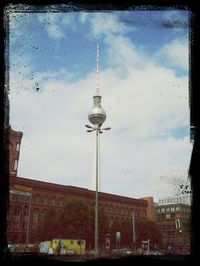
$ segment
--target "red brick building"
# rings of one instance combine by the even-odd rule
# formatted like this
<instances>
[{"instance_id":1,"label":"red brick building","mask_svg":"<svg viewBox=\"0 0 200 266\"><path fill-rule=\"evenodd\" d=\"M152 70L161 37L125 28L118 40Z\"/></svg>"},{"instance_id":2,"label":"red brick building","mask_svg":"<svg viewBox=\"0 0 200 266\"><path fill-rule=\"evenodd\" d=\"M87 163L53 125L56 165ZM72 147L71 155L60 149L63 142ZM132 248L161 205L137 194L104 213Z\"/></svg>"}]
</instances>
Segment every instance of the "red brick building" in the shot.
<instances>
[{"instance_id":1,"label":"red brick building","mask_svg":"<svg viewBox=\"0 0 200 266\"><path fill-rule=\"evenodd\" d=\"M19 177L17 175L17 165L19 158L20 145L22 136L22 132L15 132L10 127L10 161L9 170L10 168L9 185L9 192L10 203L7 221L8 219L7 228L7 237L8 243L25 243L27 239L27 233L29 243L37 229L39 223L43 220L45 213L51 207L55 208L57 214L61 213L63 207L68 199L77 198L94 207L95 199L95 191L89 190L85 188L55 184ZM109 222L111 225L115 219L121 222L132 219L132 213L134 210L135 220L147 220L148 205L148 201L143 199L136 199L107 193L99 192L99 207L103 207L105 214L109 217Z\"/></svg>"},{"instance_id":2,"label":"red brick building","mask_svg":"<svg viewBox=\"0 0 200 266\"><path fill-rule=\"evenodd\" d=\"M190 254L191 234L191 206L186 204L178 203L168 203L168 204L156 206L156 213L157 223L162 234L162 237L164 248L167 252L174 254Z\"/></svg>"},{"instance_id":3,"label":"red brick building","mask_svg":"<svg viewBox=\"0 0 200 266\"><path fill-rule=\"evenodd\" d=\"M13 176L16 176L17 174L18 164L20 152L21 138L22 140L23 133L12 130L12 129L10 126L6 128L6 133L5 131L6 137L7 142L8 140L7 146L9 149L9 174Z\"/></svg>"},{"instance_id":4,"label":"red brick building","mask_svg":"<svg viewBox=\"0 0 200 266\"><path fill-rule=\"evenodd\" d=\"M147 219L152 221L156 221L156 210L155 208L156 204L153 199L153 197L142 197L144 198L140 198L147 201L148 203L147 215Z\"/></svg>"}]
</instances>

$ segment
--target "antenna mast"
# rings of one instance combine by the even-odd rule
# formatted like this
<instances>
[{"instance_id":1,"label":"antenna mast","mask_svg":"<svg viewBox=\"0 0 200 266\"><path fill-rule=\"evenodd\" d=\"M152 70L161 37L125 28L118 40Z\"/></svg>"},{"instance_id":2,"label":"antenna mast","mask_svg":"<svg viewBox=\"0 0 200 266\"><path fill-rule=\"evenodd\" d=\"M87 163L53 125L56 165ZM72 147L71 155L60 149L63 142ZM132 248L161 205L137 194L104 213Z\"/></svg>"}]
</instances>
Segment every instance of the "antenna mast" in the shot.
<instances>
[{"instance_id":1,"label":"antenna mast","mask_svg":"<svg viewBox=\"0 0 200 266\"><path fill-rule=\"evenodd\" d=\"M97 42L96 58L96 95L99 95L99 46Z\"/></svg>"}]
</instances>

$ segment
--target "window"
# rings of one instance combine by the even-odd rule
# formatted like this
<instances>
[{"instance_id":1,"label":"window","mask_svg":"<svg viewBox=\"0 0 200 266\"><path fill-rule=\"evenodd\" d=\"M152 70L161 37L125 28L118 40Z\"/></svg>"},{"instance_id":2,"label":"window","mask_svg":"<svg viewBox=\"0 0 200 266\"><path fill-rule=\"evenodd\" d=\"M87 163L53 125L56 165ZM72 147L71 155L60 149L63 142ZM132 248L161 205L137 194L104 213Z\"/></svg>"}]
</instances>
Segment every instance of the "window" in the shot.
<instances>
[{"instance_id":1,"label":"window","mask_svg":"<svg viewBox=\"0 0 200 266\"><path fill-rule=\"evenodd\" d=\"M166 212L170 212L170 208L168 206L166 209Z\"/></svg>"},{"instance_id":2,"label":"window","mask_svg":"<svg viewBox=\"0 0 200 266\"><path fill-rule=\"evenodd\" d=\"M180 219L176 219L175 221L175 225L176 229L180 229L181 228L181 224Z\"/></svg>"},{"instance_id":3,"label":"window","mask_svg":"<svg viewBox=\"0 0 200 266\"><path fill-rule=\"evenodd\" d=\"M27 229L27 222L25 220L23 223L23 229Z\"/></svg>"},{"instance_id":4,"label":"window","mask_svg":"<svg viewBox=\"0 0 200 266\"><path fill-rule=\"evenodd\" d=\"M51 200L52 205L55 205L56 199L55 197L52 197L52 202Z\"/></svg>"},{"instance_id":5,"label":"window","mask_svg":"<svg viewBox=\"0 0 200 266\"><path fill-rule=\"evenodd\" d=\"M171 212L174 212L175 211L175 207L171 207Z\"/></svg>"},{"instance_id":6,"label":"window","mask_svg":"<svg viewBox=\"0 0 200 266\"><path fill-rule=\"evenodd\" d=\"M24 209L24 216L28 216L28 206L25 206Z\"/></svg>"},{"instance_id":7,"label":"window","mask_svg":"<svg viewBox=\"0 0 200 266\"><path fill-rule=\"evenodd\" d=\"M41 213L40 219L42 220L40 221L43 221L45 217L47 210L45 209L43 209Z\"/></svg>"},{"instance_id":8,"label":"window","mask_svg":"<svg viewBox=\"0 0 200 266\"><path fill-rule=\"evenodd\" d=\"M18 215L16 216L20 215L21 209L18 205L15 210L15 215Z\"/></svg>"},{"instance_id":9,"label":"window","mask_svg":"<svg viewBox=\"0 0 200 266\"><path fill-rule=\"evenodd\" d=\"M33 224L32 228L35 229L37 228L38 223L38 219L39 213L38 209L35 209L33 212Z\"/></svg>"},{"instance_id":10,"label":"window","mask_svg":"<svg viewBox=\"0 0 200 266\"><path fill-rule=\"evenodd\" d=\"M40 201L40 195L37 194L35 200L36 203L39 203Z\"/></svg>"},{"instance_id":11,"label":"window","mask_svg":"<svg viewBox=\"0 0 200 266\"><path fill-rule=\"evenodd\" d=\"M48 197L46 195L44 198L44 204L48 204Z\"/></svg>"},{"instance_id":12,"label":"window","mask_svg":"<svg viewBox=\"0 0 200 266\"><path fill-rule=\"evenodd\" d=\"M170 214L166 214L166 219L170 219L171 215L170 217Z\"/></svg>"},{"instance_id":13,"label":"window","mask_svg":"<svg viewBox=\"0 0 200 266\"><path fill-rule=\"evenodd\" d=\"M16 171L17 170L18 162L15 158L14 165L14 171Z\"/></svg>"},{"instance_id":14,"label":"window","mask_svg":"<svg viewBox=\"0 0 200 266\"><path fill-rule=\"evenodd\" d=\"M161 208L161 213L165 213L165 208Z\"/></svg>"},{"instance_id":15,"label":"window","mask_svg":"<svg viewBox=\"0 0 200 266\"><path fill-rule=\"evenodd\" d=\"M19 151L20 149L20 143L16 143L16 151Z\"/></svg>"}]
</instances>

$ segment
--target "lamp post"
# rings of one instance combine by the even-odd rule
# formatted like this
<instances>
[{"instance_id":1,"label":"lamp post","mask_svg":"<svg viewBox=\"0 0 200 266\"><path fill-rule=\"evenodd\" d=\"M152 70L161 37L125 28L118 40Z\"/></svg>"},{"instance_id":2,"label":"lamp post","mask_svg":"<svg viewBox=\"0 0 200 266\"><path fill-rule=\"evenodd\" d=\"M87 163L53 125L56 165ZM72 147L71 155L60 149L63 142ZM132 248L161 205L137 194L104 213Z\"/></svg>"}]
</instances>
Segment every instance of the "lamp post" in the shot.
<instances>
[{"instance_id":1,"label":"lamp post","mask_svg":"<svg viewBox=\"0 0 200 266\"><path fill-rule=\"evenodd\" d=\"M28 196L29 198L28 213L27 222L26 239L26 246L28 246L29 240L30 221L31 208L32 198L32 189L31 187L27 187L22 185L16 185L18 184L14 185L14 189L10 189L10 193L24 196Z\"/></svg>"},{"instance_id":2,"label":"lamp post","mask_svg":"<svg viewBox=\"0 0 200 266\"><path fill-rule=\"evenodd\" d=\"M133 210L132 215L132 237L133 247L133 251L135 254L135 250L136 244L135 246L136 239L135 224L135 215Z\"/></svg>"},{"instance_id":3,"label":"lamp post","mask_svg":"<svg viewBox=\"0 0 200 266\"><path fill-rule=\"evenodd\" d=\"M28 215L27 225L26 240L26 245L27 247L29 242L29 238L30 224L30 218L31 210L32 196L32 192L29 192L29 200Z\"/></svg>"},{"instance_id":4,"label":"lamp post","mask_svg":"<svg viewBox=\"0 0 200 266\"><path fill-rule=\"evenodd\" d=\"M97 61L96 72L97 82L96 93L93 97L93 107L89 113L88 116L89 121L94 125L92 126L88 125L84 125L88 128L87 132L91 132L95 131L96 133L96 144L95 159L96 157L95 166L96 184L95 205L95 256L99 255L98 254L98 192L99 172L99 133L102 134L104 130L110 130L111 128L109 127L105 128L101 128L102 125L106 119L106 114L105 110L101 107L101 98L102 98L99 94L99 47L97 43Z\"/></svg>"}]
</instances>

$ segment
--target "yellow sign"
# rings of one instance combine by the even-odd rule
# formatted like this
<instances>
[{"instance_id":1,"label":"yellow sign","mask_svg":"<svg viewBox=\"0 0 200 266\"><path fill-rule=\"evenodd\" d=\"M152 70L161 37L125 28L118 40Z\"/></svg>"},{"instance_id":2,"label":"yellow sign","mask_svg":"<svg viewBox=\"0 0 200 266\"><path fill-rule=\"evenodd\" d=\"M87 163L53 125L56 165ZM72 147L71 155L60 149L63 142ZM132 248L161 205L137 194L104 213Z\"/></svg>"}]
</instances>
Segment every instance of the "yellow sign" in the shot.
<instances>
[{"instance_id":1,"label":"yellow sign","mask_svg":"<svg viewBox=\"0 0 200 266\"><path fill-rule=\"evenodd\" d=\"M79 239L53 239L52 242L53 244L54 254L65 255L85 255L86 245L85 240Z\"/></svg>"},{"instance_id":2,"label":"yellow sign","mask_svg":"<svg viewBox=\"0 0 200 266\"><path fill-rule=\"evenodd\" d=\"M32 191L32 187L29 187L21 185L16 184L15 186L14 184L15 189L23 191L31 192Z\"/></svg>"}]
</instances>

